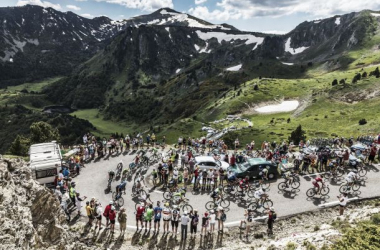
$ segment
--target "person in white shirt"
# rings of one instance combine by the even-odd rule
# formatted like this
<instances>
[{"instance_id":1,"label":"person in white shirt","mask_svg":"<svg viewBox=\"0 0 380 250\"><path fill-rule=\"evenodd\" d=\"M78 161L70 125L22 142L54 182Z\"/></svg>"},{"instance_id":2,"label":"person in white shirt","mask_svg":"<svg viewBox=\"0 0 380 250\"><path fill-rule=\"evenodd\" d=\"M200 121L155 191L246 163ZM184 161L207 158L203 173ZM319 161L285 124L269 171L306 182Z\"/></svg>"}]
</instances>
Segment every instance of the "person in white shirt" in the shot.
<instances>
[{"instance_id":1,"label":"person in white shirt","mask_svg":"<svg viewBox=\"0 0 380 250\"><path fill-rule=\"evenodd\" d=\"M259 204L261 204L261 206L264 200L267 196L264 190L262 189L264 188L261 188L259 189L256 191L255 190L254 196L258 203Z\"/></svg>"},{"instance_id":2,"label":"person in white shirt","mask_svg":"<svg viewBox=\"0 0 380 250\"><path fill-rule=\"evenodd\" d=\"M101 225L101 221L102 217L103 209L101 205L102 204L97 202L95 205L95 213L96 215L95 230L98 228L99 225L99 230L103 229L102 228Z\"/></svg>"},{"instance_id":3,"label":"person in white shirt","mask_svg":"<svg viewBox=\"0 0 380 250\"><path fill-rule=\"evenodd\" d=\"M209 234L212 234L213 233L215 229L216 215L214 210L211 210L209 218L210 218L210 229Z\"/></svg>"},{"instance_id":4,"label":"person in white shirt","mask_svg":"<svg viewBox=\"0 0 380 250\"><path fill-rule=\"evenodd\" d=\"M173 176L172 177L175 183L177 184L178 182L178 178L179 174L178 169L176 166L173 171Z\"/></svg>"},{"instance_id":5,"label":"person in white shirt","mask_svg":"<svg viewBox=\"0 0 380 250\"><path fill-rule=\"evenodd\" d=\"M184 212L181 218L181 240L186 240L187 236L187 232L188 224L190 220L190 219L187 214L189 212L185 211Z\"/></svg>"},{"instance_id":6,"label":"person in white shirt","mask_svg":"<svg viewBox=\"0 0 380 250\"><path fill-rule=\"evenodd\" d=\"M60 186L56 186L56 189L54 191L55 196L57 197L60 202L61 202L62 198L62 194L60 190Z\"/></svg>"},{"instance_id":7,"label":"person in white shirt","mask_svg":"<svg viewBox=\"0 0 380 250\"><path fill-rule=\"evenodd\" d=\"M345 179L350 187L351 186L352 186L354 182L358 177L356 172L358 171L354 170L350 172L349 173L346 177Z\"/></svg>"},{"instance_id":8,"label":"person in white shirt","mask_svg":"<svg viewBox=\"0 0 380 250\"><path fill-rule=\"evenodd\" d=\"M348 200L347 193L343 193L341 196L337 196L337 197L339 201L339 215L342 216L345 208L347 204Z\"/></svg>"}]
</instances>

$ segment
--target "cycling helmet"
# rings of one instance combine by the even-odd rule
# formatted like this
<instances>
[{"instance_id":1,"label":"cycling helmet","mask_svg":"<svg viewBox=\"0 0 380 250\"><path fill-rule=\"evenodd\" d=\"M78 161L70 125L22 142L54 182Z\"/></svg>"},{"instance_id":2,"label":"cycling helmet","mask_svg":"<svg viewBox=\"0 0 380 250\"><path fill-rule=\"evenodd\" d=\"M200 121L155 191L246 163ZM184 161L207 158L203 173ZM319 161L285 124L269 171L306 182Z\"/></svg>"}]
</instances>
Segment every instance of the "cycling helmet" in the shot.
<instances>
[{"instance_id":1,"label":"cycling helmet","mask_svg":"<svg viewBox=\"0 0 380 250\"><path fill-rule=\"evenodd\" d=\"M164 204L166 206L164 207L169 207L169 203L168 202Z\"/></svg>"},{"instance_id":2,"label":"cycling helmet","mask_svg":"<svg viewBox=\"0 0 380 250\"><path fill-rule=\"evenodd\" d=\"M275 211L274 207L272 207L274 206L270 207L270 211Z\"/></svg>"},{"instance_id":3,"label":"cycling helmet","mask_svg":"<svg viewBox=\"0 0 380 250\"><path fill-rule=\"evenodd\" d=\"M179 207L177 205L173 205L173 209L177 209Z\"/></svg>"},{"instance_id":4,"label":"cycling helmet","mask_svg":"<svg viewBox=\"0 0 380 250\"><path fill-rule=\"evenodd\" d=\"M115 202L111 201L109 203L110 205L114 205L112 204Z\"/></svg>"},{"instance_id":5,"label":"cycling helmet","mask_svg":"<svg viewBox=\"0 0 380 250\"><path fill-rule=\"evenodd\" d=\"M111 210L115 210L115 207L113 206L112 205Z\"/></svg>"},{"instance_id":6,"label":"cycling helmet","mask_svg":"<svg viewBox=\"0 0 380 250\"><path fill-rule=\"evenodd\" d=\"M268 166L265 168L269 170L270 168L270 166Z\"/></svg>"}]
</instances>

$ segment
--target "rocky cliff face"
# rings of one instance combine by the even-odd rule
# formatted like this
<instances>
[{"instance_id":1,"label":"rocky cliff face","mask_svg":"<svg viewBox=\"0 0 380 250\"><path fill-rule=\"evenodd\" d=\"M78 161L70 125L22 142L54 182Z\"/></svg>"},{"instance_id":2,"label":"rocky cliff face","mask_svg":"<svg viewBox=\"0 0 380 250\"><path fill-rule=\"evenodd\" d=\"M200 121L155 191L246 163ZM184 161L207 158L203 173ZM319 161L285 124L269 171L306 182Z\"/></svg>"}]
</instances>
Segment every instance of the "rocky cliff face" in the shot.
<instances>
[{"instance_id":1,"label":"rocky cliff face","mask_svg":"<svg viewBox=\"0 0 380 250\"><path fill-rule=\"evenodd\" d=\"M25 162L21 160L4 160L0 159L0 232L0 241L1 249L57 249L61 250L72 249L88 249L80 243L75 242L75 236L67 231L66 218L64 214L60 208L58 200L51 194L49 190L39 184L31 178L31 173Z\"/></svg>"}]
</instances>

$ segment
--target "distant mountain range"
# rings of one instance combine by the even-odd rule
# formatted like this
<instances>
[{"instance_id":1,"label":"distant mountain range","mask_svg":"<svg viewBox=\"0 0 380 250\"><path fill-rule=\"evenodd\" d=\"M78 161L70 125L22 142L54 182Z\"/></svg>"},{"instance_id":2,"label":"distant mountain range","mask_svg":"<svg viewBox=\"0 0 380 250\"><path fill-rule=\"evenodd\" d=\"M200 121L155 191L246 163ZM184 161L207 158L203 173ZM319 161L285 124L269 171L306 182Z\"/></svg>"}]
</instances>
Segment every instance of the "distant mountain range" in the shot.
<instances>
[{"instance_id":1,"label":"distant mountain range","mask_svg":"<svg viewBox=\"0 0 380 250\"><path fill-rule=\"evenodd\" d=\"M293 78L302 77L309 66L336 61L334 68L344 67L350 60L347 56L347 52L358 49L378 31L380 13L365 11L302 23L286 35L267 34L241 31L227 24L215 25L187 14L166 8L158 10L150 14L119 21L113 21L106 17L87 19L71 12L63 13L50 8L27 5L23 7L0 8L0 72L0 86L11 85L58 75L68 76L44 91L51 101L58 104L63 104L76 108L101 108L111 119L170 119L189 115L207 102L209 98L248 79L255 77L270 77ZM144 104L135 107L136 103ZM189 106L192 99L194 104Z\"/></svg>"}]
</instances>

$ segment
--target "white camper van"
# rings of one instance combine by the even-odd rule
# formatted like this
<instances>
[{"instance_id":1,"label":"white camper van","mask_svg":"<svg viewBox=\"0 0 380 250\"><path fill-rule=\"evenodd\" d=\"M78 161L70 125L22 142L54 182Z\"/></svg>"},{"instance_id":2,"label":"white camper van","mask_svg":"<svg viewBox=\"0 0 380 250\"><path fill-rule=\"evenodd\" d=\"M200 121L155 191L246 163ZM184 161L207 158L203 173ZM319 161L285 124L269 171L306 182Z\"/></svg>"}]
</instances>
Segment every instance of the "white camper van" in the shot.
<instances>
[{"instance_id":1,"label":"white camper van","mask_svg":"<svg viewBox=\"0 0 380 250\"><path fill-rule=\"evenodd\" d=\"M33 178L42 184L46 184L48 185L54 183L55 176L57 175L61 167L62 162L62 158L60 148L58 144L54 141L49 143L44 143L31 145L29 152L30 158L30 163L29 165L32 171ZM58 167L55 165L58 164Z\"/></svg>"}]
</instances>

